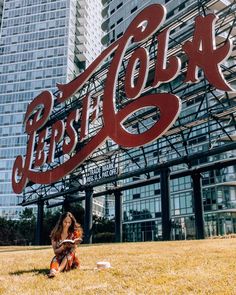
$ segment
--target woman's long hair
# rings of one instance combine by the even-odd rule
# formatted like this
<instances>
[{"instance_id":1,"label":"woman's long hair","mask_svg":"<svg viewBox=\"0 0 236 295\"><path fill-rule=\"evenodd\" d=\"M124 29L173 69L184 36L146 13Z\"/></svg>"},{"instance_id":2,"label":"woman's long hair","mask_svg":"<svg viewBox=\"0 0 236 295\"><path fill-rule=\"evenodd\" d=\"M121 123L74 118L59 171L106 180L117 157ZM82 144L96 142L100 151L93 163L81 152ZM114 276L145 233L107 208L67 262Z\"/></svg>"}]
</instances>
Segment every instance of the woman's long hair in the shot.
<instances>
[{"instance_id":1,"label":"woman's long hair","mask_svg":"<svg viewBox=\"0 0 236 295\"><path fill-rule=\"evenodd\" d=\"M50 237L52 240L59 241L61 237L61 235L63 228L63 222L65 218L70 217L71 221L71 224L69 228L68 229L68 234L71 234L76 231L76 236L82 238L83 232L83 231L80 224L78 223L72 213L68 212L64 212L60 217L56 225L51 232Z\"/></svg>"}]
</instances>

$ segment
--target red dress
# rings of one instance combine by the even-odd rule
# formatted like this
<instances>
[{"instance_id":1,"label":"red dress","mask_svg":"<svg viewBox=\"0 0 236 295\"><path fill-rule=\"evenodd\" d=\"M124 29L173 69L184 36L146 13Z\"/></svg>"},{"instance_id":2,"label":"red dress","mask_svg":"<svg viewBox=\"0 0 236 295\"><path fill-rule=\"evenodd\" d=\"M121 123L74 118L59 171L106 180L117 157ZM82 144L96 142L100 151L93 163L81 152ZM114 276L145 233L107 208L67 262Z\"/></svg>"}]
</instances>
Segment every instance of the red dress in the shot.
<instances>
[{"instance_id":1,"label":"red dress","mask_svg":"<svg viewBox=\"0 0 236 295\"><path fill-rule=\"evenodd\" d=\"M50 271L58 271L60 265L63 259L66 257L67 261L64 271L69 271L67 270L75 269L80 267L80 265L77 253L75 248L70 248L63 250L61 253L54 256L50 264ZM77 231L76 231L71 234L68 235L67 239L72 239L72 240L79 237L79 235ZM57 243L56 248L59 248L61 240L60 239Z\"/></svg>"}]
</instances>

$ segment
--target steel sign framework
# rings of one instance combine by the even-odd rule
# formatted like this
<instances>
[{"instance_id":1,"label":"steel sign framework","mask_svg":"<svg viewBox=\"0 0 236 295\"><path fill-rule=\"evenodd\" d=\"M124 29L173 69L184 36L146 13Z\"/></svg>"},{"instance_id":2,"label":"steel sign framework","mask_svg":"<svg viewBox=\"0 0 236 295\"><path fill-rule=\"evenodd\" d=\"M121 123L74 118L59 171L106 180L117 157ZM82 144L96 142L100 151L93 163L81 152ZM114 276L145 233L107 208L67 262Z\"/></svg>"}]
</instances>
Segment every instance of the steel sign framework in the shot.
<instances>
[{"instance_id":1,"label":"steel sign framework","mask_svg":"<svg viewBox=\"0 0 236 295\"><path fill-rule=\"evenodd\" d=\"M24 187L22 206L55 199L59 202L68 196L73 201L85 198L85 192L97 186L98 192L94 196L103 195L108 191L103 188L107 184L110 193L127 189L132 186L148 185L155 170L158 174L164 169L170 169L170 177L179 177L183 174L214 169L215 159L218 158L219 167L236 164L236 158L232 158L232 151L236 148L235 137L235 114L236 108L234 88L235 84L235 2L213 14L214 8L218 1L202 1L188 7L184 14L165 20L165 8L160 5L154 5L144 10L131 24L125 34L102 53L100 57L80 76L67 85L58 85L59 91L50 96L49 91L39 95L29 107L26 117L26 130L29 135L32 130L36 131L28 143L31 157L17 159L13 171L13 186L16 193L20 193ZM115 162L118 173L110 176L87 180L91 170ZM155 9L158 16L154 21L152 13ZM180 113L180 100L183 106ZM69 162L73 163L70 167L66 166ZM28 168L29 176L24 174ZM132 181L135 176L139 181ZM21 184L23 176L25 184ZM60 173L58 167L63 167ZM54 174L49 171L59 171Z\"/></svg>"}]
</instances>

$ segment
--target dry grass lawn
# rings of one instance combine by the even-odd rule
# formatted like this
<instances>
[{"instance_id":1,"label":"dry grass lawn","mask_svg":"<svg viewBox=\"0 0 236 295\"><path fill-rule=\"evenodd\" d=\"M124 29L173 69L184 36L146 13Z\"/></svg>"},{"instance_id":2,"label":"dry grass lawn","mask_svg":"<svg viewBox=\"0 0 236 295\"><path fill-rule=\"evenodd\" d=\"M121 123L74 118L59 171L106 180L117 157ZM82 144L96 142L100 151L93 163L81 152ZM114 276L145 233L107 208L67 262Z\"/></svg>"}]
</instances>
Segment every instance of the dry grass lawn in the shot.
<instances>
[{"instance_id":1,"label":"dry grass lawn","mask_svg":"<svg viewBox=\"0 0 236 295\"><path fill-rule=\"evenodd\" d=\"M59 274L55 279L47 279L49 263L53 255L52 249L48 247L0 247L0 294L51 294L89 294L93 295L98 294L151 294L155 295L170 294L218 294L223 295L236 294L236 239L218 239L214 240L188 241L134 243L93 245L89 246L81 245L79 250L81 261L81 269ZM105 261L109 261L113 268L99 271L95 269L97 261Z\"/></svg>"}]
</instances>

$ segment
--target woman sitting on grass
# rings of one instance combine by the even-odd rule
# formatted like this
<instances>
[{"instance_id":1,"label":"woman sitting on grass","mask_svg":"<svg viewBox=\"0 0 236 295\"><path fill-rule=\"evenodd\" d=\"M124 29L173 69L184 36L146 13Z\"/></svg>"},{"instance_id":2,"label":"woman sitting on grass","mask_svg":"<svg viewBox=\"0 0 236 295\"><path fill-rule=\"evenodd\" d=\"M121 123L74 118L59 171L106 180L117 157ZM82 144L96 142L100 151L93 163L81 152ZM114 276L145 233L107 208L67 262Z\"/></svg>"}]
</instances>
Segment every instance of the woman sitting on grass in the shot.
<instances>
[{"instance_id":1,"label":"woman sitting on grass","mask_svg":"<svg viewBox=\"0 0 236 295\"><path fill-rule=\"evenodd\" d=\"M50 266L50 270L49 277L53 277L57 274L62 271L67 271L72 269L79 268L79 260L76 254L76 249L78 245L82 239L83 231L80 225L76 220L74 216L69 212L64 212L60 217L56 225L52 231L50 236L51 238L52 245L55 255L52 260ZM74 240L76 243L70 243L68 242L64 243L61 242L65 240Z\"/></svg>"}]
</instances>

